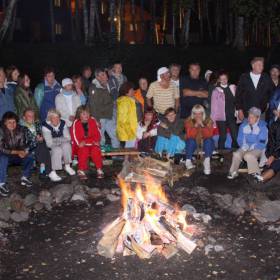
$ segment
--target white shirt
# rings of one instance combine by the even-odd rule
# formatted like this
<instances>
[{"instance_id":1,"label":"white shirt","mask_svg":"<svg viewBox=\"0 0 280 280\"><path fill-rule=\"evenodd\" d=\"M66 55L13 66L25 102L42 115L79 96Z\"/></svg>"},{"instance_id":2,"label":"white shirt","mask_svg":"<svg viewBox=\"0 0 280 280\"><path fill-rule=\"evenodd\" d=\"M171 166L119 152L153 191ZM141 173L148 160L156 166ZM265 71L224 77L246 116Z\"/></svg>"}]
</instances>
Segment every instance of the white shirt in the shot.
<instances>
[{"instance_id":1,"label":"white shirt","mask_svg":"<svg viewBox=\"0 0 280 280\"><path fill-rule=\"evenodd\" d=\"M68 110L72 113L69 114L73 115L73 104L72 95L64 95L65 100L67 105Z\"/></svg>"},{"instance_id":2,"label":"white shirt","mask_svg":"<svg viewBox=\"0 0 280 280\"><path fill-rule=\"evenodd\" d=\"M171 80L177 87L178 89L179 87L180 83L179 85L180 80L179 79L177 80Z\"/></svg>"},{"instance_id":3,"label":"white shirt","mask_svg":"<svg viewBox=\"0 0 280 280\"><path fill-rule=\"evenodd\" d=\"M255 88L257 88L261 75L262 74L255 74L252 72L250 72L250 76L254 85Z\"/></svg>"}]
</instances>

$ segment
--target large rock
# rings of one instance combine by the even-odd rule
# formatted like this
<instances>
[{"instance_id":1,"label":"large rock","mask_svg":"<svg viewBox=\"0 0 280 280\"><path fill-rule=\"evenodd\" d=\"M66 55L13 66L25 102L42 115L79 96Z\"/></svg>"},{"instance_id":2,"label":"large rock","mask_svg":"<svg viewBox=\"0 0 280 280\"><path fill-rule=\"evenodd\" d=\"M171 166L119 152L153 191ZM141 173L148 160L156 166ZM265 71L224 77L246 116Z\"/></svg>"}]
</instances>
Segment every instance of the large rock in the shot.
<instances>
[{"instance_id":1,"label":"large rock","mask_svg":"<svg viewBox=\"0 0 280 280\"><path fill-rule=\"evenodd\" d=\"M29 212L25 212L21 211L23 212L13 212L11 215L11 219L16 222L24 222L28 220L29 216Z\"/></svg>"},{"instance_id":2,"label":"large rock","mask_svg":"<svg viewBox=\"0 0 280 280\"><path fill-rule=\"evenodd\" d=\"M10 197L10 206L13 211L17 212L21 212L25 208L24 201L20 195L16 193L13 193Z\"/></svg>"},{"instance_id":3,"label":"large rock","mask_svg":"<svg viewBox=\"0 0 280 280\"><path fill-rule=\"evenodd\" d=\"M87 203L88 201L88 196L86 192L85 191L86 187L82 185L78 185L74 187L74 193L71 199L71 201L82 201Z\"/></svg>"},{"instance_id":4,"label":"large rock","mask_svg":"<svg viewBox=\"0 0 280 280\"><path fill-rule=\"evenodd\" d=\"M228 208L229 212L235 215L239 216L244 214L247 208L247 204L245 200L242 196L241 196L234 199L233 200L232 204L230 208Z\"/></svg>"},{"instance_id":5,"label":"large rock","mask_svg":"<svg viewBox=\"0 0 280 280\"><path fill-rule=\"evenodd\" d=\"M197 186L193 188L190 193L193 194L194 194L198 195L201 200L203 201L207 201L209 198L210 194L206 188L198 186Z\"/></svg>"},{"instance_id":6,"label":"large rock","mask_svg":"<svg viewBox=\"0 0 280 280\"><path fill-rule=\"evenodd\" d=\"M229 209L232 205L233 203L233 199L232 195L228 194L223 195L221 194L216 193L214 194L213 195L214 201L223 209Z\"/></svg>"},{"instance_id":7,"label":"large rock","mask_svg":"<svg viewBox=\"0 0 280 280\"><path fill-rule=\"evenodd\" d=\"M275 222L279 220L280 220L280 200L270 201L271 200L267 200L260 203L259 204L255 209L251 211L252 215L259 221L263 223L270 222Z\"/></svg>"},{"instance_id":8,"label":"large rock","mask_svg":"<svg viewBox=\"0 0 280 280\"><path fill-rule=\"evenodd\" d=\"M38 199L39 203L43 204L47 210L51 210L52 208L52 204L53 200L52 195L48 190L42 190L39 194L39 195Z\"/></svg>"},{"instance_id":9,"label":"large rock","mask_svg":"<svg viewBox=\"0 0 280 280\"><path fill-rule=\"evenodd\" d=\"M100 197L104 195L103 194L99 188L90 188L88 189L87 190L87 194L91 197L89 198L95 199Z\"/></svg>"},{"instance_id":10,"label":"large rock","mask_svg":"<svg viewBox=\"0 0 280 280\"><path fill-rule=\"evenodd\" d=\"M38 200L38 197L35 195L31 193L32 194L28 194L24 199L24 204L26 207L30 207L34 205Z\"/></svg>"},{"instance_id":11,"label":"large rock","mask_svg":"<svg viewBox=\"0 0 280 280\"><path fill-rule=\"evenodd\" d=\"M57 204L61 203L64 201L68 201L72 197L74 190L74 189L73 185L67 184L61 184L54 187L50 190L54 199Z\"/></svg>"},{"instance_id":12,"label":"large rock","mask_svg":"<svg viewBox=\"0 0 280 280\"><path fill-rule=\"evenodd\" d=\"M0 209L0 220L4 221L8 221L10 218L11 214L9 210L4 208L2 209Z\"/></svg>"}]
</instances>

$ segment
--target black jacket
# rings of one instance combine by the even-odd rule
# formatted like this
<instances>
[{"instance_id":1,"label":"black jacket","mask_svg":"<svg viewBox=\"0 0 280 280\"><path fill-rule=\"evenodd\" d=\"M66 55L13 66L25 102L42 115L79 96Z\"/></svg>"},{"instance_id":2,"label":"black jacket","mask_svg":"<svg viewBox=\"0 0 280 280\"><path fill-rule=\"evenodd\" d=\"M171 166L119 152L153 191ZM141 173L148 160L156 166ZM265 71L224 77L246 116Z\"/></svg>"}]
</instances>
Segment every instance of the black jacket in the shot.
<instances>
[{"instance_id":1,"label":"black jacket","mask_svg":"<svg viewBox=\"0 0 280 280\"><path fill-rule=\"evenodd\" d=\"M184 129L184 120L180 119L177 118L174 123L171 123L166 119L163 120L162 123L166 124L168 128L164 128L159 125L157 133L158 136L161 136L166 138L170 138L172 134L178 136L183 140L185 136Z\"/></svg>"},{"instance_id":2,"label":"black jacket","mask_svg":"<svg viewBox=\"0 0 280 280\"><path fill-rule=\"evenodd\" d=\"M236 110L243 110L246 117L250 108L255 107L259 108L262 112L266 112L267 106L273 91L273 85L270 77L266 73L262 73L258 84L257 88L255 88L249 72L248 73L242 74L239 81L237 86L236 97Z\"/></svg>"},{"instance_id":3,"label":"black jacket","mask_svg":"<svg viewBox=\"0 0 280 280\"><path fill-rule=\"evenodd\" d=\"M280 158L280 120L278 119L274 122L273 122L269 130L268 141L266 152L266 156L268 157L273 156L276 158Z\"/></svg>"}]
</instances>

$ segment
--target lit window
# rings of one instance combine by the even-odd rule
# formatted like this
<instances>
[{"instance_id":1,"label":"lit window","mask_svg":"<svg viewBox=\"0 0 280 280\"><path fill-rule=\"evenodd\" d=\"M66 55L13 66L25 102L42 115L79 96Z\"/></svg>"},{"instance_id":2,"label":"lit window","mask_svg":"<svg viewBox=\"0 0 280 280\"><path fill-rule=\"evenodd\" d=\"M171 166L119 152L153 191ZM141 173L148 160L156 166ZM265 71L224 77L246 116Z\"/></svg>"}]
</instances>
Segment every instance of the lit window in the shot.
<instances>
[{"instance_id":1,"label":"lit window","mask_svg":"<svg viewBox=\"0 0 280 280\"><path fill-rule=\"evenodd\" d=\"M134 26L133 24L130 24L129 29L130 31L134 31L133 25ZM138 28L136 23L135 26L135 30L136 32Z\"/></svg>"},{"instance_id":2,"label":"lit window","mask_svg":"<svg viewBox=\"0 0 280 280\"><path fill-rule=\"evenodd\" d=\"M61 7L61 0L54 0L54 5L57 7Z\"/></svg>"},{"instance_id":3,"label":"lit window","mask_svg":"<svg viewBox=\"0 0 280 280\"><path fill-rule=\"evenodd\" d=\"M62 33L62 28L61 24L55 24L55 34L57 35L61 35Z\"/></svg>"}]
</instances>

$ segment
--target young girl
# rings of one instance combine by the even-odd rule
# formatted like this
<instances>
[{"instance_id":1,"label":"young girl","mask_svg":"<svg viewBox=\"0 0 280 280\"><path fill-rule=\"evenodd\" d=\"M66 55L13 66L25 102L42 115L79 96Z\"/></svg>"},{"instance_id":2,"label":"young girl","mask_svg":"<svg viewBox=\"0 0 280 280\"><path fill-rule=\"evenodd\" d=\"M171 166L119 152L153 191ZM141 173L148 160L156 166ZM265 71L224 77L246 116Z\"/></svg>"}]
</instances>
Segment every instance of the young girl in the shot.
<instances>
[{"instance_id":1,"label":"young girl","mask_svg":"<svg viewBox=\"0 0 280 280\"><path fill-rule=\"evenodd\" d=\"M157 116L155 112L152 108L148 108L144 113L144 116L141 122L139 122L137 130L137 146L139 151L144 152L153 152L156 141L157 134L157 130L159 123Z\"/></svg>"},{"instance_id":2,"label":"young girl","mask_svg":"<svg viewBox=\"0 0 280 280\"><path fill-rule=\"evenodd\" d=\"M78 107L75 120L71 129L71 136L74 148L77 153L78 157L78 174L81 180L86 180L87 178L85 171L88 170L88 159L90 158L95 165L97 170L97 178L103 178L104 174L102 170L102 158L100 146L101 135L96 120L90 116L89 110L85 105Z\"/></svg>"},{"instance_id":3,"label":"young girl","mask_svg":"<svg viewBox=\"0 0 280 280\"><path fill-rule=\"evenodd\" d=\"M87 101L87 93L85 89L85 86L82 79L82 76L78 75L74 75L72 79L73 79L74 87L74 89L77 95L80 97L81 105L86 105Z\"/></svg>"}]
</instances>

